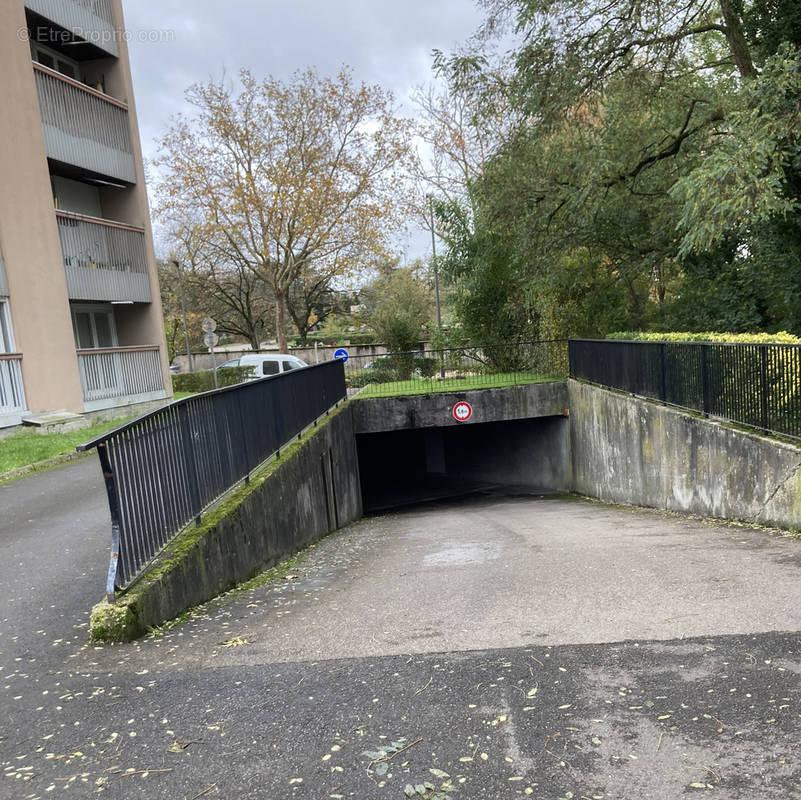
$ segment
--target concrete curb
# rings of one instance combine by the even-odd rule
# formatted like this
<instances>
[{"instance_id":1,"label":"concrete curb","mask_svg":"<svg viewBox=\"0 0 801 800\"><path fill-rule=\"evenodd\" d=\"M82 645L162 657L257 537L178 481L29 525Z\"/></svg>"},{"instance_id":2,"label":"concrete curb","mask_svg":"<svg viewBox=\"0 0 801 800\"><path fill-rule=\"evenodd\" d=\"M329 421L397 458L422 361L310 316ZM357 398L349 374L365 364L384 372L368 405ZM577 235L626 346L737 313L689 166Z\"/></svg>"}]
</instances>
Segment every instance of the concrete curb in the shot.
<instances>
[{"instance_id":1,"label":"concrete curb","mask_svg":"<svg viewBox=\"0 0 801 800\"><path fill-rule=\"evenodd\" d=\"M92 454L88 453L76 453L63 454L0 474L0 485L6 484L35 473L41 472L61 466L71 462L87 458Z\"/></svg>"}]
</instances>

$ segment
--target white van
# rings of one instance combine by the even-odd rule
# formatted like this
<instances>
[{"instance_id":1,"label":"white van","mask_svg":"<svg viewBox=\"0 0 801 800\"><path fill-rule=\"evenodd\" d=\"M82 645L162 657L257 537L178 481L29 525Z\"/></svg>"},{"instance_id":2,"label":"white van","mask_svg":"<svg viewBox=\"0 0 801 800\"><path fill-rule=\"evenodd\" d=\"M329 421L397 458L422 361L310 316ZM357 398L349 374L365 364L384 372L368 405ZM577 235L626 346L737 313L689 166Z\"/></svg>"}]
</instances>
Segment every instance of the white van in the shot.
<instances>
[{"instance_id":1,"label":"white van","mask_svg":"<svg viewBox=\"0 0 801 800\"><path fill-rule=\"evenodd\" d=\"M265 353L243 354L238 361L238 367L252 367L251 379L266 377L309 366L301 359L288 354Z\"/></svg>"}]
</instances>

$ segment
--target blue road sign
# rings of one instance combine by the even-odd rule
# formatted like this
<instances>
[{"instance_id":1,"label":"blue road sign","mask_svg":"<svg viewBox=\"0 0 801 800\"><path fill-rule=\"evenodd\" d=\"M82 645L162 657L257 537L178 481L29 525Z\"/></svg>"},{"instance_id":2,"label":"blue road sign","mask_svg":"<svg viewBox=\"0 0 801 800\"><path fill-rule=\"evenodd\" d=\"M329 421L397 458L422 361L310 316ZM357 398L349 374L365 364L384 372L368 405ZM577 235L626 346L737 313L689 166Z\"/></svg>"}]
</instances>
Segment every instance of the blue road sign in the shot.
<instances>
[{"instance_id":1,"label":"blue road sign","mask_svg":"<svg viewBox=\"0 0 801 800\"><path fill-rule=\"evenodd\" d=\"M349 353L347 349L341 348L335 351L334 356L335 359L341 359L345 363L347 363L349 359Z\"/></svg>"}]
</instances>

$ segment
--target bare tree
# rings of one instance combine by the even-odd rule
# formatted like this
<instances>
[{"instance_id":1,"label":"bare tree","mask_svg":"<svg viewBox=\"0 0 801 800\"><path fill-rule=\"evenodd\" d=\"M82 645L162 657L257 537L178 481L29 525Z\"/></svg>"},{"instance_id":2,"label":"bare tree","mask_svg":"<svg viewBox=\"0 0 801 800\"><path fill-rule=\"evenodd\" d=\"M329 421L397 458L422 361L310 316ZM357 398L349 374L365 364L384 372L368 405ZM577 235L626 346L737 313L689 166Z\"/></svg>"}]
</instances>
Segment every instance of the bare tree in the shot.
<instances>
[{"instance_id":1,"label":"bare tree","mask_svg":"<svg viewBox=\"0 0 801 800\"><path fill-rule=\"evenodd\" d=\"M409 124L394 115L391 95L376 86L354 85L350 73L344 71L334 78L322 78L310 70L296 74L288 84L271 77L259 81L243 70L236 90L215 82L190 88L186 96L197 112L193 117L180 116L163 139L160 160L159 212L163 219L196 215L202 220L198 229L205 240L221 248L231 262L246 267L265 282L274 299L276 333L281 349L287 348L287 296L294 283L305 274L339 274L364 268L387 247L389 234L399 224L398 181L411 156Z\"/></svg>"}]
</instances>

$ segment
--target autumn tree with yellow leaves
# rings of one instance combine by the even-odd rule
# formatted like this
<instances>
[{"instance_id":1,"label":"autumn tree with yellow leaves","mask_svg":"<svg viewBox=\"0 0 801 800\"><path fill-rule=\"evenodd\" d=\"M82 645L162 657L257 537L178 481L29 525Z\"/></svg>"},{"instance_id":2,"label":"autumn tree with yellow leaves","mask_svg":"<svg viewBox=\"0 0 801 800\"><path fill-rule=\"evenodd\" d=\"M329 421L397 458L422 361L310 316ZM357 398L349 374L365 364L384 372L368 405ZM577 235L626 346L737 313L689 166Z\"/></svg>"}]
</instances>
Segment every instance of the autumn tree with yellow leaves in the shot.
<instances>
[{"instance_id":1,"label":"autumn tree with yellow leaves","mask_svg":"<svg viewBox=\"0 0 801 800\"><path fill-rule=\"evenodd\" d=\"M162 141L156 167L161 177L157 192L157 212L166 225L191 218L196 241L205 241L210 251L229 253L232 263L243 264L265 282L275 300L275 323L280 350L287 350L287 299L294 284L355 274L385 257L391 236L400 224L401 201L411 154L409 123L394 114L392 95L377 86L355 85L348 70L331 79L308 70L296 73L288 83L272 77L259 81L247 70L240 73L236 87L215 81L190 87L186 96L194 112L179 115Z\"/></svg>"}]
</instances>

